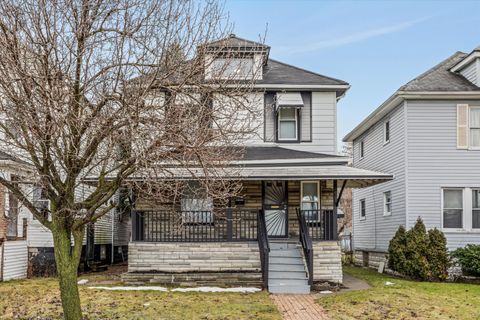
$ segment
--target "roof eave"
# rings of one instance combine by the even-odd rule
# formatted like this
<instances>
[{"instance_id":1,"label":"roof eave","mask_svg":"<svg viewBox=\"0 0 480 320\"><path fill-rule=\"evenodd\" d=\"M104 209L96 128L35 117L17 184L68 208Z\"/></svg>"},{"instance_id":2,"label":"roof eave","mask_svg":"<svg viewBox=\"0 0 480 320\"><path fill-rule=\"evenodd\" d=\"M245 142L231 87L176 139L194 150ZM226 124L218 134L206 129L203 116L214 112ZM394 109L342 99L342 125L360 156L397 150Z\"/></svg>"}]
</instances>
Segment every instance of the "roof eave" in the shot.
<instances>
[{"instance_id":1,"label":"roof eave","mask_svg":"<svg viewBox=\"0 0 480 320\"><path fill-rule=\"evenodd\" d=\"M465 58L460 61L452 67L449 70L452 72L456 72L460 71L467 66L476 59L479 58L480 58L480 51L476 50L475 50L472 52Z\"/></svg>"}]
</instances>

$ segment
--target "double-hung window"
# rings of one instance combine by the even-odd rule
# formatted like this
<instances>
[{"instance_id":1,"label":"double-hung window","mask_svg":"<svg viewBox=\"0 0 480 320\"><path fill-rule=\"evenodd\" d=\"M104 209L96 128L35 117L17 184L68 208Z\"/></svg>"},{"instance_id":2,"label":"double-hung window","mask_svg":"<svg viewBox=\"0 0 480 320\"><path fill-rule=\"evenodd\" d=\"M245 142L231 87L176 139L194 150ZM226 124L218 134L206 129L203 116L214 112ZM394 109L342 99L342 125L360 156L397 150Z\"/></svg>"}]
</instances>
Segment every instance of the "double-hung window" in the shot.
<instances>
[{"instance_id":1,"label":"double-hung window","mask_svg":"<svg viewBox=\"0 0 480 320\"><path fill-rule=\"evenodd\" d=\"M365 199L361 199L360 202L360 220L362 220L366 219L366 201Z\"/></svg>"},{"instance_id":2,"label":"double-hung window","mask_svg":"<svg viewBox=\"0 0 480 320\"><path fill-rule=\"evenodd\" d=\"M447 188L443 190L443 228L454 229L463 229L463 216L464 212L463 203L463 189L455 188Z\"/></svg>"},{"instance_id":3,"label":"double-hung window","mask_svg":"<svg viewBox=\"0 0 480 320\"><path fill-rule=\"evenodd\" d=\"M480 189L472 189L472 228L475 229L480 229Z\"/></svg>"},{"instance_id":4,"label":"double-hung window","mask_svg":"<svg viewBox=\"0 0 480 320\"><path fill-rule=\"evenodd\" d=\"M294 141L298 140L298 113L296 108L279 108L278 113L278 140L282 141Z\"/></svg>"},{"instance_id":5,"label":"double-hung window","mask_svg":"<svg viewBox=\"0 0 480 320\"><path fill-rule=\"evenodd\" d=\"M319 216L318 215L319 205L320 207L319 198L319 182L314 181L310 182L301 182L301 209L304 213L307 221L318 221Z\"/></svg>"},{"instance_id":6,"label":"double-hung window","mask_svg":"<svg viewBox=\"0 0 480 320\"><path fill-rule=\"evenodd\" d=\"M480 107L470 107L469 114L469 127L470 147L476 149L480 149Z\"/></svg>"},{"instance_id":7,"label":"double-hung window","mask_svg":"<svg viewBox=\"0 0 480 320\"><path fill-rule=\"evenodd\" d=\"M392 211L392 206L391 191L386 191L388 192L384 192L384 216L388 216L391 215Z\"/></svg>"}]
</instances>

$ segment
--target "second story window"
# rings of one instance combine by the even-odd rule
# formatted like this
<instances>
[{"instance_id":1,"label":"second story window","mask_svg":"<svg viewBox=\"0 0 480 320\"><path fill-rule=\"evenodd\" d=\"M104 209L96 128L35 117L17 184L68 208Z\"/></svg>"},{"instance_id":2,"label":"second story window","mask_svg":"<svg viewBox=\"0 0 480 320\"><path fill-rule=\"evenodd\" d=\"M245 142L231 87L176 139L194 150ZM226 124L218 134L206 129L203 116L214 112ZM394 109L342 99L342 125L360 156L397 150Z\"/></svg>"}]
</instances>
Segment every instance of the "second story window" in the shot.
<instances>
[{"instance_id":1,"label":"second story window","mask_svg":"<svg viewBox=\"0 0 480 320\"><path fill-rule=\"evenodd\" d=\"M278 114L278 140L283 141L281 140L294 141L298 139L297 135L298 129L298 116L296 108L280 108Z\"/></svg>"},{"instance_id":2,"label":"second story window","mask_svg":"<svg viewBox=\"0 0 480 320\"><path fill-rule=\"evenodd\" d=\"M384 144L390 142L390 121L386 121L384 124Z\"/></svg>"},{"instance_id":3,"label":"second story window","mask_svg":"<svg viewBox=\"0 0 480 320\"><path fill-rule=\"evenodd\" d=\"M470 147L475 148L475 149L480 148L480 107L471 107L470 110L469 114L470 114L469 125L470 133L469 131L470 139Z\"/></svg>"},{"instance_id":4,"label":"second story window","mask_svg":"<svg viewBox=\"0 0 480 320\"><path fill-rule=\"evenodd\" d=\"M362 220L366 219L366 201L365 199L361 199L360 202L360 220Z\"/></svg>"},{"instance_id":5,"label":"second story window","mask_svg":"<svg viewBox=\"0 0 480 320\"><path fill-rule=\"evenodd\" d=\"M384 216L387 216L391 215L392 211L392 205L391 192L389 191L385 192L384 193Z\"/></svg>"}]
</instances>

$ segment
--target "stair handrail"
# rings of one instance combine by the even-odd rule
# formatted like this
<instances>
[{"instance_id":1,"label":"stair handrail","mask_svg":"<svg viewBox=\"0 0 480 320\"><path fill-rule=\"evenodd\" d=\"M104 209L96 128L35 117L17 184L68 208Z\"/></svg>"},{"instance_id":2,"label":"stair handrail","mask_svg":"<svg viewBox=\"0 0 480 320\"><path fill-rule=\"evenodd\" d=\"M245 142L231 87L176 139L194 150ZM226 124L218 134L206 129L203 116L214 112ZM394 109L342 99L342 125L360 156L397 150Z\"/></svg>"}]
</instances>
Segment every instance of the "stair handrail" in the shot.
<instances>
[{"instance_id":1,"label":"stair handrail","mask_svg":"<svg viewBox=\"0 0 480 320\"><path fill-rule=\"evenodd\" d=\"M313 246L306 220L305 216L302 211L298 208L296 209L299 225L299 239L301 243L303 250L304 256L306 261L308 274L308 282L310 286L313 284Z\"/></svg>"},{"instance_id":2,"label":"stair handrail","mask_svg":"<svg viewBox=\"0 0 480 320\"><path fill-rule=\"evenodd\" d=\"M261 265L262 271L263 285L265 289L268 289L268 280L269 258L270 248L269 244L265 218L264 211L260 209L258 213L257 234L259 246L260 254Z\"/></svg>"}]
</instances>

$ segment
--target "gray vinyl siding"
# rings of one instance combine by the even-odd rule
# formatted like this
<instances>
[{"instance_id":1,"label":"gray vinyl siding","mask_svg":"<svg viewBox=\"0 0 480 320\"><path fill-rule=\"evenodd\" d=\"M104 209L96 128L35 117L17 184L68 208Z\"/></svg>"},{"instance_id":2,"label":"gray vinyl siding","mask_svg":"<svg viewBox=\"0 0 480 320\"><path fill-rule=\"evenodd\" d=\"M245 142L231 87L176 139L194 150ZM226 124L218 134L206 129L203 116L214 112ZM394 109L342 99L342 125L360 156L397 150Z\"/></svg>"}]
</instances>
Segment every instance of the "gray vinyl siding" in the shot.
<instances>
[{"instance_id":1,"label":"gray vinyl siding","mask_svg":"<svg viewBox=\"0 0 480 320\"><path fill-rule=\"evenodd\" d=\"M361 136L354 141L353 150L353 163L354 167L372 170L387 173L394 175L394 180L370 187L361 189L354 189L352 200L354 229L353 234L353 244L355 249L368 249L374 251L386 251L390 240L393 236L399 225L405 225L406 218L405 213L406 194L405 189L405 132L404 119L405 113L403 104L401 104L379 121ZM384 217L383 194L383 193L390 190L392 199L392 214ZM386 120L390 121L390 142L384 145L384 124ZM365 199L366 205L366 216L365 220L360 220L360 199ZM360 146L362 139L364 143L364 157L360 160Z\"/></svg>"},{"instance_id":2,"label":"gray vinyl siding","mask_svg":"<svg viewBox=\"0 0 480 320\"><path fill-rule=\"evenodd\" d=\"M479 77L478 73L480 72L479 67L480 63L480 59L476 59L466 67L460 72L465 78L477 86L480 85L479 80L478 82Z\"/></svg>"},{"instance_id":3,"label":"gray vinyl siding","mask_svg":"<svg viewBox=\"0 0 480 320\"><path fill-rule=\"evenodd\" d=\"M456 139L456 105L462 103L476 106L480 106L480 101L409 101L407 110L408 126L408 224L409 228L414 224L417 217L421 216L425 223L427 228L441 228L442 219L441 206L441 187L480 187L480 150L457 150ZM470 243L480 244L480 234L469 232L451 232L444 230L446 235L449 248L455 248Z\"/></svg>"}]
</instances>

